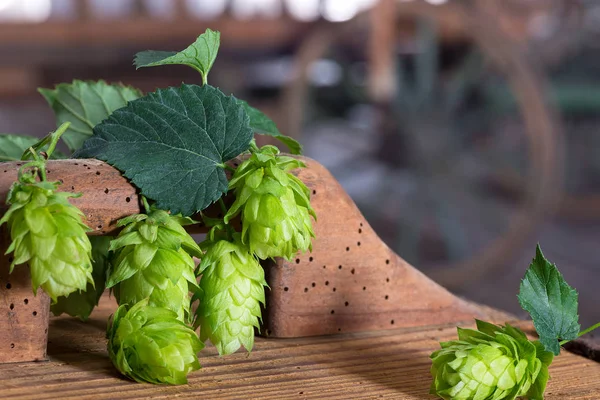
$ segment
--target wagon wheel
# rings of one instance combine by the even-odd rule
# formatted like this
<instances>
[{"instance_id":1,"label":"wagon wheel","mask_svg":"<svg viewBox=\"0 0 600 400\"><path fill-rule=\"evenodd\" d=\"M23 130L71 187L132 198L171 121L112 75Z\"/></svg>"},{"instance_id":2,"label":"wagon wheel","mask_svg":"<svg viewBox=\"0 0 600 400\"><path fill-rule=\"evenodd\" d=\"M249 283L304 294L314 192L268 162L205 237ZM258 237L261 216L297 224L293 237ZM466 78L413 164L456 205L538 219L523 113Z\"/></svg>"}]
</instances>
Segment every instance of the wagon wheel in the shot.
<instances>
[{"instance_id":1,"label":"wagon wheel","mask_svg":"<svg viewBox=\"0 0 600 400\"><path fill-rule=\"evenodd\" d=\"M369 192L367 197L379 199L377 204L361 207L383 239L401 255L445 286L457 288L501 267L526 244L548 212L557 203L561 178L562 158L559 133L552 114L545 104L539 77L512 41L505 37L492 18L469 2L454 1L437 7L421 2L401 3L394 6L397 18L427 18L443 22L449 20L454 21L454 28L461 27L493 67L503 71L519 106L524 129L507 132L491 129L487 132L458 137L436 131L440 124L427 128L424 123L432 123L438 118L447 125L457 114L466 112L472 87L484 84L486 75L477 63L477 56L467 56L449 82L443 81L436 67L436 48L429 64L421 64L415 73L428 73L436 76L435 86L426 85L425 92L439 94L436 86L459 86L449 101L453 106L420 110L396 124L396 135L389 133L390 116L407 115L397 106L398 100L377 106L375 110L386 115L377 127L369 126L366 131L380 133L365 139L367 146L378 141L383 145L351 156L342 163L342 168L326 164L340 181L344 182L344 174L357 174L366 168L363 159L376 163L392 148L405 156L389 157L381 172L391 185ZM359 40L369 26L369 16L364 14L346 23L320 26L304 41L296 58L294 79L284 93L282 105L288 134L297 137L306 131L303 141L309 143L309 132L315 134L315 126L304 130L306 120L316 121L316 117L307 118L309 104L315 104L308 81L308 68L345 40L346 59L355 58L365 47ZM525 192L515 200L507 201L506 196L493 193L489 186L499 177L519 181L518 177L525 177ZM445 251L442 259L420 260L417 249L439 239ZM462 225L465 219L471 224L480 217L496 231L480 233L480 224L468 233ZM360 128L346 124L341 128L355 132L354 136L339 138L343 148L357 139ZM401 191L411 184L424 187L411 198ZM510 160L517 150L521 158L510 165L500 165L493 162ZM439 138L447 145L442 152L435 143ZM466 203L456 207L457 197L470 192L461 200ZM353 87L350 91L356 97L360 88ZM426 201L423 192L437 201ZM414 63L424 63L422 57L414 59ZM450 216L457 211L463 215L456 218ZM460 190L466 182L470 190ZM511 119L502 117L503 126ZM474 161L474 167L468 168L469 160ZM431 227L434 234L423 232ZM429 150L433 137L434 149ZM354 199L361 206L361 198ZM317 147L324 147L321 140Z\"/></svg>"}]
</instances>

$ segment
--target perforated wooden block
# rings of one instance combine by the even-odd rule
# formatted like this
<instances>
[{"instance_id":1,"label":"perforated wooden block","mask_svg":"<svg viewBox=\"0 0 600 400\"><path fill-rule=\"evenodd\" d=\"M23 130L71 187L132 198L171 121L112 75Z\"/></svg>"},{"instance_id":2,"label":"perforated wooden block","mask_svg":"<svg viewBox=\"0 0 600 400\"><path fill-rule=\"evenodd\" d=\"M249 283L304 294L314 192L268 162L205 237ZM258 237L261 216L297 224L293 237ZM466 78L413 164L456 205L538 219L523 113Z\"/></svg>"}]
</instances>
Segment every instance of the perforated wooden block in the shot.
<instances>
[{"instance_id":1,"label":"perforated wooden block","mask_svg":"<svg viewBox=\"0 0 600 400\"><path fill-rule=\"evenodd\" d=\"M32 292L29 270L26 266L16 267L13 273L9 275L9 268L12 258L8 255L3 255L8 244L6 230L2 228L0 235L0 363L44 360L46 356L46 348L48 332L49 310L49 298L41 289L35 297Z\"/></svg>"},{"instance_id":2,"label":"perforated wooden block","mask_svg":"<svg viewBox=\"0 0 600 400\"><path fill-rule=\"evenodd\" d=\"M471 320L475 317L484 319L488 316L484 308L473 305L454 296L409 265L384 244L368 224L353 202L330 173L318 163L308 158L303 158L308 168L295 171L312 192L312 203L318 216L312 253L302 254L290 262L281 259L265 264L268 285L263 334L275 337L293 337L430 325ZM60 160L48 162L48 178L62 182L61 190L83 193L81 197L72 200L85 214L93 235L115 234L117 220L140 211L136 189L111 166L96 160ZM43 358L48 318L48 300L44 295L33 298L26 268L17 268L19 275L10 275L12 289L1 288L7 312L4 323L12 327L9 334L0 331L0 346L19 348L27 343L33 350L20 356L19 360ZM0 198L4 199L22 163L4 163L0 174ZM3 259L2 285L7 284L6 265L8 259ZM214 207L206 213L217 216L220 211ZM0 250L8 245L4 241ZM15 356L5 359L15 361ZM30 304L23 304L26 297Z\"/></svg>"}]
</instances>

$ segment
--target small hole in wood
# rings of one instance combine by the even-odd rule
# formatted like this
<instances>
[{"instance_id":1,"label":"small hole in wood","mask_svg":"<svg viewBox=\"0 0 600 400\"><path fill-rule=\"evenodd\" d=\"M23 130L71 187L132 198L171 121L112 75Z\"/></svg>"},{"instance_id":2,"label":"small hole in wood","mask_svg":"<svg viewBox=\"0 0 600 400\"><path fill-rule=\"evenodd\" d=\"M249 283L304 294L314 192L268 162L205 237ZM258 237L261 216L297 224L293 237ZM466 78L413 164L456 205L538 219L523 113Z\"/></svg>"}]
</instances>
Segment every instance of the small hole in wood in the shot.
<instances>
[{"instance_id":1,"label":"small hole in wood","mask_svg":"<svg viewBox=\"0 0 600 400\"><path fill-rule=\"evenodd\" d=\"M358 233L361 234L362 233L362 229L359 228Z\"/></svg>"},{"instance_id":2,"label":"small hole in wood","mask_svg":"<svg viewBox=\"0 0 600 400\"><path fill-rule=\"evenodd\" d=\"M46 328L44 332L46 335L48 332L48 328Z\"/></svg>"},{"instance_id":3,"label":"small hole in wood","mask_svg":"<svg viewBox=\"0 0 600 400\"><path fill-rule=\"evenodd\" d=\"M354 268L351 270L351 274L355 274L355 270Z\"/></svg>"},{"instance_id":4,"label":"small hole in wood","mask_svg":"<svg viewBox=\"0 0 600 400\"><path fill-rule=\"evenodd\" d=\"M390 281L389 276L387 279L386 277L386 282L389 282Z\"/></svg>"},{"instance_id":5,"label":"small hole in wood","mask_svg":"<svg viewBox=\"0 0 600 400\"><path fill-rule=\"evenodd\" d=\"M361 221L360 226L361 227L363 227L363 223Z\"/></svg>"},{"instance_id":6,"label":"small hole in wood","mask_svg":"<svg viewBox=\"0 0 600 400\"><path fill-rule=\"evenodd\" d=\"M132 201L131 200L131 198L130 197L126 197L125 201L128 202Z\"/></svg>"},{"instance_id":7,"label":"small hole in wood","mask_svg":"<svg viewBox=\"0 0 600 400\"><path fill-rule=\"evenodd\" d=\"M7 173L7 170L4 170L4 173Z\"/></svg>"},{"instance_id":8,"label":"small hole in wood","mask_svg":"<svg viewBox=\"0 0 600 400\"><path fill-rule=\"evenodd\" d=\"M361 242L359 242L361 241L357 242L357 246L361 246Z\"/></svg>"},{"instance_id":9,"label":"small hole in wood","mask_svg":"<svg viewBox=\"0 0 600 400\"><path fill-rule=\"evenodd\" d=\"M87 167L88 170L91 170L91 167Z\"/></svg>"},{"instance_id":10,"label":"small hole in wood","mask_svg":"<svg viewBox=\"0 0 600 400\"><path fill-rule=\"evenodd\" d=\"M365 291L366 291L366 286L363 286L362 290Z\"/></svg>"},{"instance_id":11,"label":"small hole in wood","mask_svg":"<svg viewBox=\"0 0 600 400\"><path fill-rule=\"evenodd\" d=\"M84 168L85 167L89 166L87 164L83 164Z\"/></svg>"},{"instance_id":12,"label":"small hole in wood","mask_svg":"<svg viewBox=\"0 0 600 400\"><path fill-rule=\"evenodd\" d=\"M390 263L390 260L388 259L386 259L385 263L388 264Z\"/></svg>"},{"instance_id":13,"label":"small hole in wood","mask_svg":"<svg viewBox=\"0 0 600 400\"><path fill-rule=\"evenodd\" d=\"M326 265L325 266L324 264L323 269L326 269Z\"/></svg>"},{"instance_id":14,"label":"small hole in wood","mask_svg":"<svg viewBox=\"0 0 600 400\"><path fill-rule=\"evenodd\" d=\"M9 307L10 310L13 310L14 308L14 304L11 303Z\"/></svg>"},{"instance_id":15,"label":"small hole in wood","mask_svg":"<svg viewBox=\"0 0 600 400\"><path fill-rule=\"evenodd\" d=\"M71 186L71 190L75 190L75 187L73 186Z\"/></svg>"},{"instance_id":16,"label":"small hole in wood","mask_svg":"<svg viewBox=\"0 0 600 400\"><path fill-rule=\"evenodd\" d=\"M300 263L300 259L298 258L295 260L296 264L299 264Z\"/></svg>"},{"instance_id":17,"label":"small hole in wood","mask_svg":"<svg viewBox=\"0 0 600 400\"><path fill-rule=\"evenodd\" d=\"M336 288L335 287L331 290L334 292L336 292Z\"/></svg>"},{"instance_id":18,"label":"small hole in wood","mask_svg":"<svg viewBox=\"0 0 600 400\"><path fill-rule=\"evenodd\" d=\"M62 184L64 184L64 180L62 178L60 179L57 180Z\"/></svg>"},{"instance_id":19,"label":"small hole in wood","mask_svg":"<svg viewBox=\"0 0 600 400\"><path fill-rule=\"evenodd\" d=\"M341 328L338 328L338 332L341 332Z\"/></svg>"},{"instance_id":20,"label":"small hole in wood","mask_svg":"<svg viewBox=\"0 0 600 400\"><path fill-rule=\"evenodd\" d=\"M23 301L25 305L27 305L29 301L27 298L25 299L23 300L25 301Z\"/></svg>"},{"instance_id":21,"label":"small hole in wood","mask_svg":"<svg viewBox=\"0 0 600 400\"><path fill-rule=\"evenodd\" d=\"M284 287L284 291L287 291L285 292L289 291L289 288L288 287Z\"/></svg>"},{"instance_id":22,"label":"small hole in wood","mask_svg":"<svg viewBox=\"0 0 600 400\"><path fill-rule=\"evenodd\" d=\"M311 286L314 287L316 287L316 283L314 282L312 282Z\"/></svg>"},{"instance_id":23,"label":"small hole in wood","mask_svg":"<svg viewBox=\"0 0 600 400\"><path fill-rule=\"evenodd\" d=\"M325 285L328 286L329 285L329 281L325 281Z\"/></svg>"},{"instance_id":24,"label":"small hole in wood","mask_svg":"<svg viewBox=\"0 0 600 400\"><path fill-rule=\"evenodd\" d=\"M331 310L330 314L335 314L335 310Z\"/></svg>"},{"instance_id":25,"label":"small hole in wood","mask_svg":"<svg viewBox=\"0 0 600 400\"><path fill-rule=\"evenodd\" d=\"M96 171L95 175L96 174L97 175L101 175L101 172L100 171Z\"/></svg>"},{"instance_id":26,"label":"small hole in wood","mask_svg":"<svg viewBox=\"0 0 600 400\"><path fill-rule=\"evenodd\" d=\"M343 268L342 265L339 265L338 268L340 270Z\"/></svg>"},{"instance_id":27,"label":"small hole in wood","mask_svg":"<svg viewBox=\"0 0 600 400\"><path fill-rule=\"evenodd\" d=\"M52 172L50 170L46 170L47 175L48 174Z\"/></svg>"},{"instance_id":28,"label":"small hole in wood","mask_svg":"<svg viewBox=\"0 0 600 400\"><path fill-rule=\"evenodd\" d=\"M309 257L309 262L311 262L315 259L313 257Z\"/></svg>"},{"instance_id":29,"label":"small hole in wood","mask_svg":"<svg viewBox=\"0 0 600 400\"><path fill-rule=\"evenodd\" d=\"M384 298L386 299L384 300L386 300L390 299L389 298L388 294L387 296L386 294Z\"/></svg>"},{"instance_id":30,"label":"small hole in wood","mask_svg":"<svg viewBox=\"0 0 600 400\"><path fill-rule=\"evenodd\" d=\"M74 163L75 167L76 166L80 165L78 163Z\"/></svg>"},{"instance_id":31,"label":"small hole in wood","mask_svg":"<svg viewBox=\"0 0 600 400\"><path fill-rule=\"evenodd\" d=\"M11 343L10 346L11 350L13 348L15 348L15 344L13 343Z\"/></svg>"},{"instance_id":32,"label":"small hole in wood","mask_svg":"<svg viewBox=\"0 0 600 400\"><path fill-rule=\"evenodd\" d=\"M103 228L103 226L102 225L98 225L97 228L99 230Z\"/></svg>"},{"instance_id":33,"label":"small hole in wood","mask_svg":"<svg viewBox=\"0 0 600 400\"><path fill-rule=\"evenodd\" d=\"M299 394L302 395L305 393L302 391L300 391Z\"/></svg>"},{"instance_id":34,"label":"small hole in wood","mask_svg":"<svg viewBox=\"0 0 600 400\"><path fill-rule=\"evenodd\" d=\"M5 285L6 289L11 289L12 287L11 283L8 283Z\"/></svg>"},{"instance_id":35,"label":"small hole in wood","mask_svg":"<svg viewBox=\"0 0 600 400\"><path fill-rule=\"evenodd\" d=\"M394 320L391 320L390 323L392 325L394 325Z\"/></svg>"},{"instance_id":36,"label":"small hole in wood","mask_svg":"<svg viewBox=\"0 0 600 400\"><path fill-rule=\"evenodd\" d=\"M349 303L347 300L345 303L346 308L348 305L349 307Z\"/></svg>"},{"instance_id":37,"label":"small hole in wood","mask_svg":"<svg viewBox=\"0 0 600 400\"><path fill-rule=\"evenodd\" d=\"M105 188L104 193L107 194L109 193L109 189L107 188Z\"/></svg>"},{"instance_id":38,"label":"small hole in wood","mask_svg":"<svg viewBox=\"0 0 600 400\"><path fill-rule=\"evenodd\" d=\"M316 190L313 190L312 194L315 195L316 195Z\"/></svg>"},{"instance_id":39,"label":"small hole in wood","mask_svg":"<svg viewBox=\"0 0 600 400\"><path fill-rule=\"evenodd\" d=\"M32 314L33 316L37 316L37 311L33 311Z\"/></svg>"},{"instance_id":40,"label":"small hole in wood","mask_svg":"<svg viewBox=\"0 0 600 400\"><path fill-rule=\"evenodd\" d=\"M237 162L232 164L236 167L240 166L239 165L239 163L238 164Z\"/></svg>"},{"instance_id":41,"label":"small hole in wood","mask_svg":"<svg viewBox=\"0 0 600 400\"><path fill-rule=\"evenodd\" d=\"M310 289L306 288L304 290L305 293L309 291L308 290Z\"/></svg>"},{"instance_id":42,"label":"small hole in wood","mask_svg":"<svg viewBox=\"0 0 600 400\"><path fill-rule=\"evenodd\" d=\"M346 251L350 251L350 247L346 247Z\"/></svg>"}]
</instances>

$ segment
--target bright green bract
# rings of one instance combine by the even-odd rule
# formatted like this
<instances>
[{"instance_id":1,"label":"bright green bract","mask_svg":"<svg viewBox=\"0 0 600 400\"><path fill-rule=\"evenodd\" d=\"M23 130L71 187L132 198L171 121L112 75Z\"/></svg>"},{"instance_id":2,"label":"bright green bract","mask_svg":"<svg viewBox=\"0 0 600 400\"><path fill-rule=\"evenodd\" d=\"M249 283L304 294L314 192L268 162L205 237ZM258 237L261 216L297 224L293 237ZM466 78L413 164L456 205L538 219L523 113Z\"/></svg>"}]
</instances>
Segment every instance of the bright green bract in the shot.
<instances>
[{"instance_id":1,"label":"bright green bract","mask_svg":"<svg viewBox=\"0 0 600 400\"><path fill-rule=\"evenodd\" d=\"M112 317L107 331L109 356L114 365L122 374L138 382L146 382L158 384L187 384L187 376L190 372L200 369L197 353L204 347L195 332L178 319L176 313L166 309L148 306L148 300L143 300L132 306L120 306Z\"/></svg>"},{"instance_id":2,"label":"bright green bract","mask_svg":"<svg viewBox=\"0 0 600 400\"><path fill-rule=\"evenodd\" d=\"M79 318L84 321L88 319L95 306L97 305L105 289L105 285L108 267L108 251L112 237L106 236L91 236L89 239L92 246L92 261L93 269L92 273L94 284L88 283L85 291L77 291L72 293L66 297L59 297L56 303L51 305L51 310L54 315L60 315L63 313Z\"/></svg>"},{"instance_id":3,"label":"bright green bract","mask_svg":"<svg viewBox=\"0 0 600 400\"><path fill-rule=\"evenodd\" d=\"M106 161L117 168L139 188L144 196L155 201L157 208L168 210L175 214L192 215L217 200L227 191L228 184L223 164L248 149L252 135L247 114L233 96L226 96L219 90L210 86L183 85L178 88L161 89L135 101L116 111L106 120L94 128L94 136L87 140L74 157L93 157Z\"/></svg>"},{"instance_id":4,"label":"bright green bract","mask_svg":"<svg viewBox=\"0 0 600 400\"><path fill-rule=\"evenodd\" d=\"M55 114L58 126L66 122L72 123L62 138L67 144L71 151L79 149L86 139L92 136L93 128L116 110L125 106L128 102L140 97L142 93L137 89L119 84L108 84L103 81L86 81L74 80L71 84L64 83L57 85L55 89L38 89L52 108Z\"/></svg>"},{"instance_id":5,"label":"bright green bract","mask_svg":"<svg viewBox=\"0 0 600 400\"><path fill-rule=\"evenodd\" d=\"M204 341L208 339L214 344L221 355L230 354L236 351L243 345L249 352L252 348L254 341L254 329L259 327L259 320L261 316L261 304L265 303L264 287L266 283L264 279L264 272L258 261L240 241L239 234L235 234L233 241L221 240L209 244L206 252L199 267L199 272L202 276L200 283L200 290L195 297L200 300L196 313L195 326L200 326L200 338Z\"/></svg>"},{"instance_id":6,"label":"bright green bract","mask_svg":"<svg viewBox=\"0 0 600 400\"><path fill-rule=\"evenodd\" d=\"M175 312L180 320L186 321L189 314L189 289L197 286L194 272L195 266L192 256L201 257L200 248L182 226L194 222L188 218L173 216L162 210L152 210L148 215L142 214L132 215L119 221L118 226L123 227L118 237L111 242L110 250L114 252L111 271L107 281L107 287L112 288L118 303L132 305L148 297L150 306L165 308Z\"/></svg>"},{"instance_id":7,"label":"bright green bract","mask_svg":"<svg viewBox=\"0 0 600 400\"><path fill-rule=\"evenodd\" d=\"M260 258L283 257L289 260L299 251L311 250L314 234L310 217L317 218L310 204L310 193L306 185L293 175L286 172L290 169L304 167L303 163L295 159L279 155L279 150L273 146L264 146L261 150L256 152L238 167L230 182L230 188L235 190L236 199L225 217L225 223L241 212L242 218L242 242L248 245L249 249Z\"/></svg>"},{"instance_id":8,"label":"bright green bract","mask_svg":"<svg viewBox=\"0 0 600 400\"><path fill-rule=\"evenodd\" d=\"M0 225L8 223L12 241L6 253L14 252L10 273L16 265L28 263L30 267L31 277L34 294L40 286L55 302L59 296L66 296L78 290L85 290L88 283L93 284L91 256L91 245L86 233L89 229L82 221L83 213L77 208L69 203L68 198L76 196L70 193L57 192L58 182L24 183L18 182L12 185L7 202L11 206L0 221Z\"/></svg>"},{"instance_id":9,"label":"bright green bract","mask_svg":"<svg viewBox=\"0 0 600 400\"><path fill-rule=\"evenodd\" d=\"M572 340L578 337L580 326L578 322L578 294L564 279L556 266L548 262L543 255L539 244L536 249L536 255L527 271L524 279L522 280L518 297L522 308L530 313L541 342L547 350L552 352L557 356L560 351L559 340Z\"/></svg>"},{"instance_id":10,"label":"bright green bract","mask_svg":"<svg viewBox=\"0 0 600 400\"><path fill-rule=\"evenodd\" d=\"M548 368L553 359L553 354L545 350L542 344L537 341L529 341L524 333L518 329L509 325L503 327L477 320L477 330L458 328L458 340L441 343L442 349L434 352L431 356L433 362L431 370L434 379L430 393L448 400L513 400L520 396L532 400L541 400L549 377Z\"/></svg>"}]
</instances>

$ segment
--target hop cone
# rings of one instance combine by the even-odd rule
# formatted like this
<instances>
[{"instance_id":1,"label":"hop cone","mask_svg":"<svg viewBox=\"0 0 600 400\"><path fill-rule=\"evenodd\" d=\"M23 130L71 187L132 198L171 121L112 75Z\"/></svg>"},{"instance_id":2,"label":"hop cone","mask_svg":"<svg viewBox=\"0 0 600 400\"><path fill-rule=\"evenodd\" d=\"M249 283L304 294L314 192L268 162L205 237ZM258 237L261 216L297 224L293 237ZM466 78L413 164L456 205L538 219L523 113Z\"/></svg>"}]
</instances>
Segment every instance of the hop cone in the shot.
<instances>
[{"instance_id":1,"label":"hop cone","mask_svg":"<svg viewBox=\"0 0 600 400\"><path fill-rule=\"evenodd\" d=\"M39 182L35 183L14 183L8 197L9 209L0 221L0 225L7 222L9 226L12 242L6 253L14 252L14 259L10 267L11 273L15 265L29 263L33 290L36 294L39 286L56 302L58 296L65 296L78 290L85 290L88 283L93 285L91 255L91 245L86 233L89 229L82 221L83 213L76 207L70 204L68 200L73 194L56 191L58 182Z\"/></svg>"},{"instance_id":2,"label":"hop cone","mask_svg":"<svg viewBox=\"0 0 600 400\"><path fill-rule=\"evenodd\" d=\"M181 225L192 223L191 219L168 215L166 211L154 210L147 214L138 214L122 219L118 225L125 227L111 244L111 250L115 252L112 264L112 269L106 286L112 289L119 304L135 304L148 297L150 306L166 308L175 312L182 321L189 315L189 284L193 287L197 286L194 271L195 266L192 256L201 256L200 248Z\"/></svg>"},{"instance_id":3,"label":"hop cone","mask_svg":"<svg viewBox=\"0 0 600 400\"><path fill-rule=\"evenodd\" d=\"M239 234L234 234L234 242L222 240L210 244L199 268L202 277L200 281L200 290L196 295L201 301L196 311L196 326L200 325L200 339L204 341L208 339L215 345L221 355L233 353L243 345L249 352L252 348L254 341L254 327L259 328L259 319L261 315L260 303L265 303L264 287L266 283L264 279L264 271L258 261L240 241Z\"/></svg>"},{"instance_id":4,"label":"hop cone","mask_svg":"<svg viewBox=\"0 0 600 400\"><path fill-rule=\"evenodd\" d=\"M314 235L310 216L317 218L310 204L310 191L297 177L285 171L295 168L304 167L303 163L290 157L278 156L279 150L273 146L264 146L261 151L255 153L238 167L230 182L230 189L235 189L236 199L225 217L226 223L241 211L242 217L242 240L256 256L262 259L273 257L283 257L289 260L299 251L312 250L311 239Z\"/></svg>"},{"instance_id":5,"label":"hop cone","mask_svg":"<svg viewBox=\"0 0 600 400\"><path fill-rule=\"evenodd\" d=\"M445 399L472 400L511 400L521 396L533 400L543 399L543 395L549 377L548 368L553 358L553 354L545 350L540 341L529 341L523 332L508 324L504 327L477 321L478 330L458 329L459 340L441 343L442 349L434 352L431 356L433 363L431 370L434 380L431 387L431 394L436 394Z\"/></svg>"},{"instance_id":6,"label":"hop cone","mask_svg":"<svg viewBox=\"0 0 600 400\"><path fill-rule=\"evenodd\" d=\"M187 374L200 368L197 354L204 346L192 329L179 320L177 314L167 309L148 306L148 298L131 307L124 305L119 307L109 322L107 333L108 341L108 350L111 361L120 372L131 379L140 382L175 384L187 384Z\"/></svg>"},{"instance_id":7,"label":"hop cone","mask_svg":"<svg viewBox=\"0 0 600 400\"><path fill-rule=\"evenodd\" d=\"M92 275L94 280L94 284L88 283L86 291L76 292L72 293L66 297L59 297L56 303L51 305L51 310L54 315L60 315L63 313L79 318L84 321L87 320L94 308L98 303L105 289L105 285L108 266L108 254L110 243L112 237L108 236L91 236L89 238L92 245L93 268Z\"/></svg>"}]
</instances>

